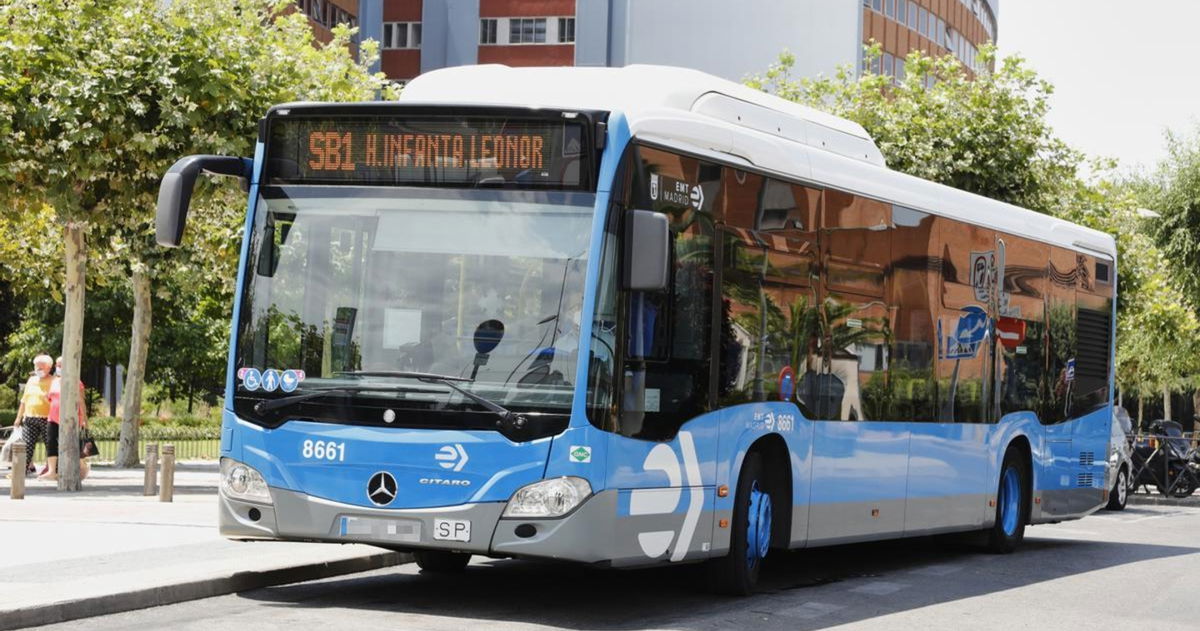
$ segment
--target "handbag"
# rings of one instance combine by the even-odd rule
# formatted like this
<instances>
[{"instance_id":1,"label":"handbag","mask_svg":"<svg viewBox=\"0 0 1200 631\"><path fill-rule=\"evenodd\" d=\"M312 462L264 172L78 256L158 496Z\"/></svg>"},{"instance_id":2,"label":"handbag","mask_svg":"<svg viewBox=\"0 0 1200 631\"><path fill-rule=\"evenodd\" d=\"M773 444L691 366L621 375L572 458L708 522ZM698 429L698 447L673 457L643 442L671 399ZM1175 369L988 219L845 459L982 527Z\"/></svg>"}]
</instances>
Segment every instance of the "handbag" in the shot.
<instances>
[{"instance_id":1,"label":"handbag","mask_svg":"<svg viewBox=\"0 0 1200 631\"><path fill-rule=\"evenodd\" d=\"M80 442L80 457L85 458L99 455L99 451L97 443L91 435L89 430L85 429L82 432Z\"/></svg>"}]
</instances>

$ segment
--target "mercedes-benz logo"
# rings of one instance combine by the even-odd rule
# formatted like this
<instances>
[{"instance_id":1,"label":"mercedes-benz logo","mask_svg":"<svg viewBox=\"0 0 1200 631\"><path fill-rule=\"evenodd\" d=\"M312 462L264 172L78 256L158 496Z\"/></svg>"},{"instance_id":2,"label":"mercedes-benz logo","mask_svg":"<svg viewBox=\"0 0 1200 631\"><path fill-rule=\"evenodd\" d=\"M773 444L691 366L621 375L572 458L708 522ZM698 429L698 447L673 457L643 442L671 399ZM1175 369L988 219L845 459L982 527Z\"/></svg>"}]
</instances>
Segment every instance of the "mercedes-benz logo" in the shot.
<instances>
[{"instance_id":1,"label":"mercedes-benz logo","mask_svg":"<svg viewBox=\"0 0 1200 631\"><path fill-rule=\"evenodd\" d=\"M397 491L397 483L393 475L385 471L381 471L374 474L369 480L367 487L367 496L374 505L383 506L390 504L395 499Z\"/></svg>"}]
</instances>

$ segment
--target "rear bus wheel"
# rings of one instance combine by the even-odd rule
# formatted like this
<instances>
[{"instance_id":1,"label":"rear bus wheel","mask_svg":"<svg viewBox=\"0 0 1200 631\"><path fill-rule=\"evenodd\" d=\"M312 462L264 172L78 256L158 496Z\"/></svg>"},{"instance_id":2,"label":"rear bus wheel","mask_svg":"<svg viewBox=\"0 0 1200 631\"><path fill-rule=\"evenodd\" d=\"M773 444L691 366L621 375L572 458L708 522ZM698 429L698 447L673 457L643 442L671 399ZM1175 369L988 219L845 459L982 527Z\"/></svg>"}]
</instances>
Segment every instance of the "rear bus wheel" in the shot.
<instances>
[{"instance_id":1,"label":"rear bus wheel","mask_svg":"<svg viewBox=\"0 0 1200 631\"><path fill-rule=\"evenodd\" d=\"M1030 487L1028 468L1024 459L1018 452L1011 450L1005 455L999 481L995 522L988 534L988 550L994 553L1012 553L1022 542L1027 519L1026 508L1028 504L1027 492Z\"/></svg>"},{"instance_id":2,"label":"rear bus wheel","mask_svg":"<svg viewBox=\"0 0 1200 631\"><path fill-rule=\"evenodd\" d=\"M743 596L751 594L757 583L762 563L769 550L773 516L772 489L767 487L761 455L755 452L747 455L738 479L732 523L730 546L727 556L708 561L709 582L714 591L730 595Z\"/></svg>"}]
</instances>

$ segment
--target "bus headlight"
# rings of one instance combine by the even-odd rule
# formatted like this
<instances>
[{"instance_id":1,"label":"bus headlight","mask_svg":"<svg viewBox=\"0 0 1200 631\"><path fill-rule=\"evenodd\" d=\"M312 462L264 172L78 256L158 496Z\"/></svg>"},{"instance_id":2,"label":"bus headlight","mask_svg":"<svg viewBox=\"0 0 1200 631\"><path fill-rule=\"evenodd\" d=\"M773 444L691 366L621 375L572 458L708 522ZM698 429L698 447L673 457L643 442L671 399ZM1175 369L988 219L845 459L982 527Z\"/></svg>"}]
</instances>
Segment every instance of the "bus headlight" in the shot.
<instances>
[{"instance_id":1,"label":"bus headlight","mask_svg":"<svg viewBox=\"0 0 1200 631\"><path fill-rule=\"evenodd\" d=\"M228 458L221 458L220 465L221 489L226 496L237 499L268 504L272 502L268 487L264 479L258 471L247 465Z\"/></svg>"},{"instance_id":2,"label":"bus headlight","mask_svg":"<svg viewBox=\"0 0 1200 631\"><path fill-rule=\"evenodd\" d=\"M521 488L510 499L501 517L546 518L560 517L572 511L591 494L590 485L585 479L567 476L536 482Z\"/></svg>"}]
</instances>

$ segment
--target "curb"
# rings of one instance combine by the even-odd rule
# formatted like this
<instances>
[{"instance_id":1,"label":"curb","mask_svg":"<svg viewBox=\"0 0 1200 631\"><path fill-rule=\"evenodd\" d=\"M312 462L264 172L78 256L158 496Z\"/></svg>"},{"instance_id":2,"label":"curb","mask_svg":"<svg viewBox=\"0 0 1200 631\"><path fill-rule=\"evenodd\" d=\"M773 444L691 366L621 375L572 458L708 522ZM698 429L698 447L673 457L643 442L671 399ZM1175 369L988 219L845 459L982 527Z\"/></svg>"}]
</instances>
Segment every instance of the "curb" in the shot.
<instances>
[{"instance_id":1,"label":"curb","mask_svg":"<svg viewBox=\"0 0 1200 631\"><path fill-rule=\"evenodd\" d=\"M273 586L319 579L374 570L411 562L412 554L393 552L382 552L361 557L258 571L239 572L231 575L160 586L128 592L105 595L0 612L0 630L5 630L44 625L188 601Z\"/></svg>"},{"instance_id":2,"label":"curb","mask_svg":"<svg viewBox=\"0 0 1200 631\"><path fill-rule=\"evenodd\" d=\"M1185 498L1171 498L1158 495L1148 495L1130 494L1126 502L1131 505L1147 505L1191 507L1200 507L1200 496L1196 496Z\"/></svg>"}]
</instances>

